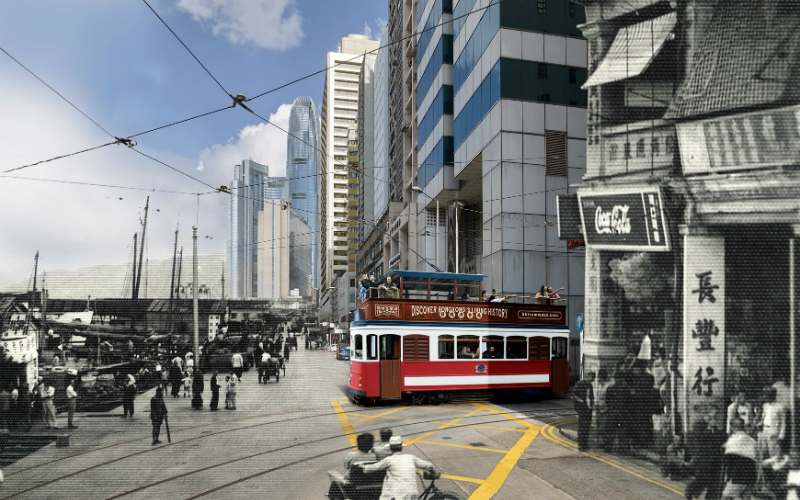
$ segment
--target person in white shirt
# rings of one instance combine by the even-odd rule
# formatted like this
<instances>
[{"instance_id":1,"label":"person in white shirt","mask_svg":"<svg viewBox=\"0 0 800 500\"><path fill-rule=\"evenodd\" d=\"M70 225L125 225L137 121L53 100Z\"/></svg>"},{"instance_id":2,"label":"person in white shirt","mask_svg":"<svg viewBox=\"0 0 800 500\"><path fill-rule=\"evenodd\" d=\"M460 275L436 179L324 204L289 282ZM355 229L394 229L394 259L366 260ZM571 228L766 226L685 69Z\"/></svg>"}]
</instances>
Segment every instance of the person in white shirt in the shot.
<instances>
[{"instance_id":1,"label":"person in white shirt","mask_svg":"<svg viewBox=\"0 0 800 500\"><path fill-rule=\"evenodd\" d=\"M49 384L45 384L45 389L42 395L43 404L46 429L52 428L58 430L56 419L56 409L54 403L55 390L53 386Z\"/></svg>"},{"instance_id":2,"label":"person in white shirt","mask_svg":"<svg viewBox=\"0 0 800 500\"><path fill-rule=\"evenodd\" d=\"M78 396L73 386L74 384L74 380L70 380L66 390L68 409L68 428L73 429L77 428L77 426L73 424L73 419L76 408L77 396Z\"/></svg>"},{"instance_id":3,"label":"person in white shirt","mask_svg":"<svg viewBox=\"0 0 800 500\"><path fill-rule=\"evenodd\" d=\"M786 427L786 409L783 405L776 401L777 391L772 386L765 388L765 397L766 401L762 407L762 429L758 436L758 446L763 458L770 458L780 454L780 448L779 443L785 437Z\"/></svg>"},{"instance_id":4,"label":"person in white shirt","mask_svg":"<svg viewBox=\"0 0 800 500\"><path fill-rule=\"evenodd\" d=\"M387 471L384 480L380 500L416 500L418 496L418 469L434 470L433 464L410 454L402 453L403 443L400 436L393 436L390 440L390 448L393 454L377 463L363 467L366 473L381 471Z\"/></svg>"},{"instance_id":5,"label":"person in white shirt","mask_svg":"<svg viewBox=\"0 0 800 500\"><path fill-rule=\"evenodd\" d=\"M233 371L237 378L241 380L243 369L244 361L242 355L238 353L233 353L231 360Z\"/></svg>"}]
</instances>

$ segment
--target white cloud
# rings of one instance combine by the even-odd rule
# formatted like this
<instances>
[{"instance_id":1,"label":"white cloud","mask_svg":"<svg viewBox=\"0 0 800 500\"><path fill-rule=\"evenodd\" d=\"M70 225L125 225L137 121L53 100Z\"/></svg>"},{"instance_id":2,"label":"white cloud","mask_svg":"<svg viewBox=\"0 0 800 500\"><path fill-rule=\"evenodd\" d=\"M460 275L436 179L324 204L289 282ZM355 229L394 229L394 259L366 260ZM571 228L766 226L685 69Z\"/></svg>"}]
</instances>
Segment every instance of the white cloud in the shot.
<instances>
[{"instance_id":1,"label":"white cloud","mask_svg":"<svg viewBox=\"0 0 800 500\"><path fill-rule=\"evenodd\" d=\"M363 32L360 34L367 36L369 39L373 39L373 31L372 29L367 22L365 22Z\"/></svg>"},{"instance_id":2,"label":"white cloud","mask_svg":"<svg viewBox=\"0 0 800 500\"><path fill-rule=\"evenodd\" d=\"M301 14L295 6L295 0L178 0L177 8L191 15L194 20L206 26L211 26L212 34L226 39L235 45L253 44L258 47L279 50L285 50L299 45L304 36Z\"/></svg>"},{"instance_id":3,"label":"white cloud","mask_svg":"<svg viewBox=\"0 0 800 500\"><path fill-rule=\"evenodd\" d=\"M272 125L265 123L259 123L255 125L249 125L240 130L238 137L232 138L225 144L217 144L202 150L199 154L198 171L202 167L217 178L223 172L226 185L232 176L234 164L241 164L241 160L250 158L259 163L267 165L271 176L284 176L287 150L287 134ZM282 104L277 110L268 117L269 121L288 131L291 108L292 104Z\"/></svg>"}]
</instances>

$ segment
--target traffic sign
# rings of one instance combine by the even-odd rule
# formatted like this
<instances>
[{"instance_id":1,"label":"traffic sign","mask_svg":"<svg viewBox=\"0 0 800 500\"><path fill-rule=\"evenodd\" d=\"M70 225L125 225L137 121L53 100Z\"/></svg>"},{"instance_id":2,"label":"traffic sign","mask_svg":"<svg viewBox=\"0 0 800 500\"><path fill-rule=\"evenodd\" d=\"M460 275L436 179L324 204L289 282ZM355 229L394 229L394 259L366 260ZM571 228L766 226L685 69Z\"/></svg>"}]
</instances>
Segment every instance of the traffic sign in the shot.
<instances>
[{"instance_id":1,"label":"traffic sign","mask_svg":"<svg viewBox=\"0 0 800 500\"><path fill-rule=\"evenodd\" d=\"M578 330L582 330L584 329L583 320L583 313L578 313L576 319L576 326Z\"/></svg>"}]
</instances>

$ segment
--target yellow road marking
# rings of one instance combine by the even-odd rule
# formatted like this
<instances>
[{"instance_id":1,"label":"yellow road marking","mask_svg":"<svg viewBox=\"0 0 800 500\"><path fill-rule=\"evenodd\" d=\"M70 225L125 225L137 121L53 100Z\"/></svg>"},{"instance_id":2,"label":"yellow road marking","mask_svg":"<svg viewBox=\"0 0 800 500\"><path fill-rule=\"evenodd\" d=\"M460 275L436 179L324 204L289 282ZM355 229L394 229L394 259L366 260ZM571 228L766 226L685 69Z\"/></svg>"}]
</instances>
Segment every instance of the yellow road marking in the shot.
<instances>
[{"instance_id":1,"label":"yellow road marking","mask_svg":"<svg viewBox=\"0 0 800 500\"><path fill-rule=\"evenodd\" d=\"M379 414L369 416L356 421L350 423L353 424L362 423L373 419L380 418L386 415L399 411L400 411L405 409L409 407L401 406L402 407L395 408Z\"/></svg>"},{"instance_id":2,"label":"yellow road marking","mask_svg":"<svg viewBox=\"0 0 800 500\"><path fill-rule=\"evenodd\" d=\"M357 438L352 426L350 422L339 401L332 400L331 403L342 427L347 437L349 442L353 448L356 448Z\"/></svg>"},{"instance_id":3,"label":"yellow road marking","mask_svg":"<svg viewBox=\"0 0 800 500\"><path fill-rule=\"evenodd\" d=\"M483 411L483 407L468 413L462 417L453 420L442 425L433 431L428 432L406 442L406 445L408 445L421 441L426 438L438 431L446 428L456 424L461 421L473 415Z\"/></svg>"},{"instance_id":4,"label":"yellow road marking","mask_svg":"<svg viewBox=\"0 0 800 500\"><path fill-rule=\"evenodd\" d=\"M528 422L488 406L481 403L471 403L474 405L482 409L496 414L501 415L510 420L526 427L529 429L540 431L541 430L538 426L531 424Z\"/></svg>"},{"instance_id":5,"label":"yellow road marking","mask_svg":"<svg viewBox=\"0 0 800 500\"><path fill-rule=\"evenodd\" d=\"M386 419L395 420L416 422L423 423L443 424L447 422L441 421L427 421L418 419L410 418L399 417L387 416L383 416L382 419ZM349 417L350 416L365 417L369 417L370 415L359 413L348 412ZM352 423L357 423L356 421Z\"/></svg>"},{"instance_id":6,"label":"yellow road marking","mask_svg":"<svg viewBox=\"0 0 800 500\"><path fill-rule=\"evenodd\" d=\"M470 482L478 484L483 484L484 480L473 478L443 474L442 473L441 477L447 479L466 482Z\"/></svg>"},{"instance_id":7,"label":"yellow road marking","mask_svg":"<svg viewBox=\"0 0 800 500\"><path fill-rule=\"evenodd\" d=\"M417 441L417 443L436 445L466 449L472 450L492 452L505 454L508 450L493 449L489 448L482 447L478 447L448 443L439 442L423 440L424 441Z\"/></svg>"},{"instance_id":8,"label":"yellow road marking","mask_svg":"<svg viewBox=\"0 0 800 500\"><path fill-rule=\"evenodd\" d=\"M600 456L594 453L582 452L585 455L599 461L623 471L638 478L656 485L668 490L684 498L684 493L674 488L669 485L647 477L634 471L615 461L606 457ZM542 433L547 439L574 451L577 451L577 445L555 434L557 428L552 425L545 425Z\"/></svg>"},{"instance_id":9,"label":"yellow road marking","mask_svg":"<svg viewBox=\"0 0 800 500\"><path fill-rule=\"evenodd\" d=\"M529 428L517 442L505 455L494 469L489 476L475 491L469 498L472 500L488 500L498 491L515 465L538 434L539 430L535 428Z\"/></svg>"}]
</instances>

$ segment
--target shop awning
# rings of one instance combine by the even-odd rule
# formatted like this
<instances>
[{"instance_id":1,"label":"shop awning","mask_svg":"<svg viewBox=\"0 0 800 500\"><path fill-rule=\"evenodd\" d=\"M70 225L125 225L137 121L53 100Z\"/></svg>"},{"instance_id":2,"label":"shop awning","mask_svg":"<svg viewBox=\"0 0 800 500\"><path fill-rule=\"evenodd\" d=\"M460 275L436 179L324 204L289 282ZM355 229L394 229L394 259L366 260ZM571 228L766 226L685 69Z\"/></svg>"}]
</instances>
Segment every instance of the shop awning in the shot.
<instances>
[{"instance_id":1,"label":"shop awning","mask_svg":"<svg viewBox=\"0 0 800 500\"><path fill-rule=\"evenodd\" d=\"M691 65L664 118L679 119L730 111L759 109L780 103L789 104L800 102L800 92L797 85L797 73L800 68L800 30L796 29L797 19L795 15L775 15L774 8L753 8L752 0L730 0L719 3L692 57Z\"/></svg>"},{"instance_id":2,"label":"shop awning","mask_svg":"<svg viewBox=\"0 0 800 500\"><path fill-rule=\"evenodd\" d=\"M675 26L677 17L675 11L665 15L626 27L619 30L605 57L583 85L584 89L595 86L639 76L646 70L660 51Z\"/></svg>"}]
</instances>

